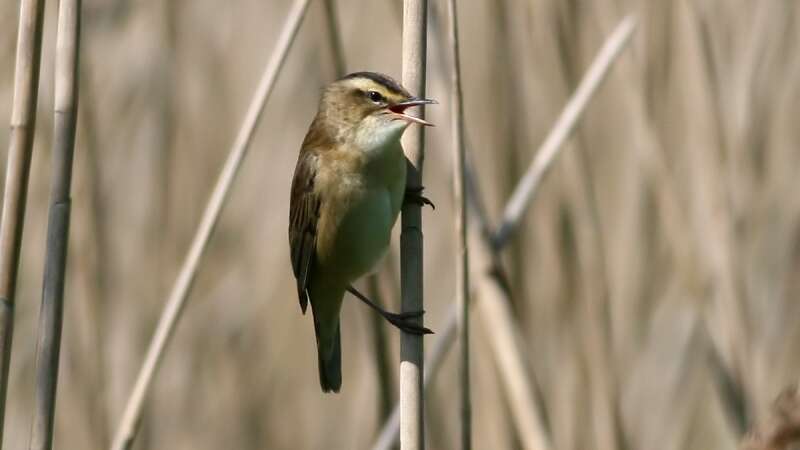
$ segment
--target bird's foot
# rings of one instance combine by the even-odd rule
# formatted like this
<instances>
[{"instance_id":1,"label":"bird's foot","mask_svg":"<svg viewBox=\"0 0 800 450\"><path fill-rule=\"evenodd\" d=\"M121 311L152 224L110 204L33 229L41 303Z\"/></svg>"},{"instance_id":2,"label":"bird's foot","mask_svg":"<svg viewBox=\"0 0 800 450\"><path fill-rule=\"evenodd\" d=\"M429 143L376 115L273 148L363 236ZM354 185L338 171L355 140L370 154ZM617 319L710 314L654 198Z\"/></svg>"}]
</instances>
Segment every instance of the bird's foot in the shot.
<instances>
[{"instance_id":1,"label":"bird's foot","mask_svg":"<svg viewBox=\"0 0 800 450\"><path fill-rule=\"evenodd\" d=\"M419 187L411 188L407 188L405 192L404 203L412 202L417 204L421 207L427 205L431 206L434 210L436 209L435 205L431 200L421 194L425 188L421 186Z\"/></svg>"},{"instance_id":2,"label":"bird's foot","mask_svg":"<svg viewBox=\"0 0 800 450\"><path fill-rule=\"evenodd\" d=\"M398 313L389 312L383 309L353 287L349 286L346 290L372 308L390 323L402 331L408 333L418 335L433 334L432 330L417 324L410 320L421 317L425 312L424 310Z\"/></svg>"},{"instance_id":3,"label":"bird's foot","mask_svg":"<svg viewBox=\"0 0 800 450\"><path fill-rule=\"evenodd\" d=\"M417 335L433 334L433 331L425 327L418 325L410 320L415 318L420 317L424 314L424 310L418 311L399 313L384 312L382 315L386 320L399 329L404 332Z\"/></svg>"}]
</instances>

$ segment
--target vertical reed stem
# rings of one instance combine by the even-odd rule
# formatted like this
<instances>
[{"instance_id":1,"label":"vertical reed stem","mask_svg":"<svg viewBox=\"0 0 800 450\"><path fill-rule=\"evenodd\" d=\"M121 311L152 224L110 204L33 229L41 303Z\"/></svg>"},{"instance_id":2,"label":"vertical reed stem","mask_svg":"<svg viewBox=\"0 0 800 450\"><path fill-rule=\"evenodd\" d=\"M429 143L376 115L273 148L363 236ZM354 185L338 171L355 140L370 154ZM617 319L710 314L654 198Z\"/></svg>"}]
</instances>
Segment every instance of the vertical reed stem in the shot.
<instances>
[{"instance_id":1,"label":"vertical reed stem","mask_svg":"<svg viewBox=\"0 0 800 450\"><path fill-rule=\"evenodd\" d=\"M21 246L29 172L34 138L40 62L44 0L21 0L15 68L14 95L11 117L8 158L0 233L0 447L2 447L5 408L13 332L14 308L17 274Z\"/></svg>"},{"instance_id":2,"label":"vertical reed stem","mask_svg":"<svg viewBox=\"0 0 800 450\"><path fill-rule=\"evenodd\" d=\"M41 311L36 361L36 392L29 450L48 450L52 448L63 312L63 301L69 231L71 201L70 196L78 98L78 60L79 56L81 0L61 0L59 4L55 73L54 130L53 166Z\"/></svg>"},{"instance_id":3,"label":"vertical reed stem","mask_svg":"<svg viewBox=\"0 0 800 450\"><path fill-rule=\"evenodd\" d=\"M460 391L461 449L466 450L471 449L471 412L469 348L469 265L467 239L465 176L464 117L461 78L457 11L456 0L448 0L449 41L451 50L451 97L452 119L451 126L453 151L454 191L456 246L456 302L458 306L458 320L460 351Z\"/></svg>"},{"instance_id":4,"label":"vertical reed stem","mask_svg":"<svg viewBox=\"0 0 800 450\"><path fill-rule=\"evenodd\" d=\"M425 448L424 431L423 363L424 359L423 337L408 333L401 333L401 352L400 375L401 430L400 437L401 450L421 450ZM401 311L406 312L423 310L423 240L420 205L413 202L408 202L403 205L401 223L401 292L402 298ZM404 0L402 43L402 83L414 94L421 97L425 95L427 31L427 0ZM421 190L424 153L424 129L414 126L407 130L402 142L408 159L407 190ZM421 110L417 113L423 118L425 112ZM423 321L421 316L417 321L420 326Z\"/></svg>"}]
</instances>

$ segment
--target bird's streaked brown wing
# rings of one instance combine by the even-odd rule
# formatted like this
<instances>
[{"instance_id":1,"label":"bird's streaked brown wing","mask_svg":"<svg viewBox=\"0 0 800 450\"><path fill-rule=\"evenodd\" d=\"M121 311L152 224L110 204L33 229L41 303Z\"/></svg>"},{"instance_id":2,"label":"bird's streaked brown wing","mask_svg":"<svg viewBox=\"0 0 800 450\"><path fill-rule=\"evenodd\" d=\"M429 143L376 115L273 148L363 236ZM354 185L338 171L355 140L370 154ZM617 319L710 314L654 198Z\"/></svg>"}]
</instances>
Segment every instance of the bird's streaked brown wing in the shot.
<instances>
[{"instance_id":1,"label":"bird's streaked brown wing","mask_svg":"<svg viewBox=\"0 0 800 450\"><path fill-rule=\"evenodd\" d=\"M316 233L321 201L314 191L314 184L316 173L316 155L310 151L301 151L295 170L291 191L289 235L292 265L297 284L297 291L302 312L305 313L309 299L309 289L311 273L316 252Z\"/></svg>"}]
</instances>

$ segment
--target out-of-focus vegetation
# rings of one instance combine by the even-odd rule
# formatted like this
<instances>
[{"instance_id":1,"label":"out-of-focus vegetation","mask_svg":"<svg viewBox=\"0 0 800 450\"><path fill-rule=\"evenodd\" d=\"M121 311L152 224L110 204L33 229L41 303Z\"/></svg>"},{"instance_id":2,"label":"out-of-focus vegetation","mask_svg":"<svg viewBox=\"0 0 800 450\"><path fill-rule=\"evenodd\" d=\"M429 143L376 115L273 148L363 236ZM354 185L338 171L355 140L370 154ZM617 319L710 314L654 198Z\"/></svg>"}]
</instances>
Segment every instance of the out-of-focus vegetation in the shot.
<instances>
[{"instance_id":1,"label":"out-of-focus vegetation","mask_svg":"<svg viewBox=\"0 0 800 450\"><path fill-rule=\"evenodd\" d=\"M511 190L606 36L626 13L637 13L639 28L541 187L504 263L509 273L514 307L555 450L607 449L599 438L611 412L595 406L599 388L613 393L621 434L630 449L735 449L745 430L771 417L771 404L782 390L800 379L800 310L800 198L796 183L800 157L800 98L799 5L791 1L703 0L649 1L497 0L460 3L464 100L471 155L491 217L498 218ZM143 357L143 353L209 193L288 10L290 1L85 1L80 100L61 376L56 421L56 447L66 449L106 449ZM348 299L343 312L344 385L341 395L323 395L319 390L311 318L299 314L288 257L287 230L289 185L297 151L315 110L320 90L335 74L321 1L309 10L207 254L186 311L149 399L136 449L368 448L382 422L381 385L396 383L398 334L390 329L390 378L378 379L371 311ZM50 1L46 18L38 121L20 275L5 434L5 448L24 448L29 433L36 329L42 276L51 141L55 2ZM442 5L432 0L429 42L428 95L441 101L427 116L441 127L429 131L425 172L426 192L438 209L424 212L427 325L436 330L453 298L453 244L445 36ZM400 77L400 1L341 0L336 4L348 70L378 70ZM515 448L517 440L481 317L473 313L473 429L475 448ZM431 449L453 449L458 437L455 360L449 358L427 396L428 441ZM18 2L0 2L0 123L10 123ZM396 253L380 267L383 301L398 309ZM596 329L609 337L611 357L597 364ZM0 149L8 149L8 128L1 128Z\"/></svg>"}]
</instances>

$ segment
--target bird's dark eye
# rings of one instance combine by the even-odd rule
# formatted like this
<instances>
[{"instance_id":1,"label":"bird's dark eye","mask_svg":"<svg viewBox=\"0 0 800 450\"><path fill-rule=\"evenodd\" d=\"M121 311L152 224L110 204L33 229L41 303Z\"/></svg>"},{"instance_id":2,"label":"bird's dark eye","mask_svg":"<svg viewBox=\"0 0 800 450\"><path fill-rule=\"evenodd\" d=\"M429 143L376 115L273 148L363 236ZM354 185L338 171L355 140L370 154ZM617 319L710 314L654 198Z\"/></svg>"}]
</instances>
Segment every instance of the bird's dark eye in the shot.
<instances>
[{"instance_id":1,"label":"bird's dark eye","mask_svg":"<svg viewBox=\"0 0 800 450\"><path fill-rule=\"evenodd\" d=\"M383 102L384 98L383 97L379 92L375 91L368 91L367 93L367 97L372 101L376 103L380 103Z\"/></svg>"}]
</instances>

